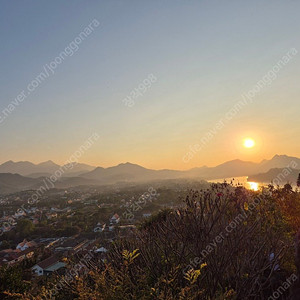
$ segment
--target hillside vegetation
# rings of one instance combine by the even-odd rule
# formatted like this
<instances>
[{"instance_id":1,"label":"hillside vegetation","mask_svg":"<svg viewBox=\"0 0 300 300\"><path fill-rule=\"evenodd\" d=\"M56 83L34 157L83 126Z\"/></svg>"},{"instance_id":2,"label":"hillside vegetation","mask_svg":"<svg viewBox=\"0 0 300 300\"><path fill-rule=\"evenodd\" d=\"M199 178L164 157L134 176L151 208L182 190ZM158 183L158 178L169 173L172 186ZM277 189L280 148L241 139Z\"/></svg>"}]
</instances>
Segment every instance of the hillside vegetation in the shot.
<instances>
[{"instance_id":1,"label":"hillside vegetation","mask_svg":"<svg viewBox=\"0 0 300 300\"><path fill-rule=\"evenodd\" d=\"M294 254L296 242L296 253L300 253L299 243L296 237L300 224L300 193L287 184L283 189L270 186L259 192L250 191L240 187L235 187L223 182L223 184L213 184L210 189L195 191L191 191L182 202L182 206L173 210L164 210L146 221L140 224L134 235L121 238L114 242L106 259L92 259L89 272L84 275L79 275L71 282L60 276L42 283L37 286L31 286L21 295L12 294L18 290L14 286L6 299L118 299L122 300L137 299L270 299L279 290L281 299L296 299L300 292L299 286L300 257ZM63 288L56 288L63 283Z\"/></svg>"}]
</instances>

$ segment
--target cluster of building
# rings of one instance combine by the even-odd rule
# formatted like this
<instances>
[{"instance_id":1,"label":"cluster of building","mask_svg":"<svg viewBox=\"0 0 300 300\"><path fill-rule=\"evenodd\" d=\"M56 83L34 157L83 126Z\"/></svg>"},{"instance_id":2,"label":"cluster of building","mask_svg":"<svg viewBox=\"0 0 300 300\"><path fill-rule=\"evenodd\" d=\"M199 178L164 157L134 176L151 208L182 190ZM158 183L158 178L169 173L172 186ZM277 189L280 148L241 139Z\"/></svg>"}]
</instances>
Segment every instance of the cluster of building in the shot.
<instances>
[{"instance_id":1,"label":"cluster of building","mask_svg":"<svg viewBox=\"0 0 300 300\"><path fill-rule=\"evenodd\" d=\"M120 222L120 218L118 214L114 214L109 220L108 226L107 227L107 223L101 223L99 222L94 229L94 232L104 232L105 230L112 231L114 230L115 225L116 225Z\"/></svg>"},{"instance_id":2,"label":"cluster of building","mask_svg":"<svg viewBox=\"0 0 300 300\"><path fill-rule=\"evenodd\" d=\"M16 211L13 213L5 215L0 218L0 232L8 232L14 229L17 224L18 220L22 219L23 218L29 219L35 225L39 223L43 215L49 220L57 218L59 214L66 214L71 213L72 209L69 207L62 209L57 208L53 207L51 208L45 207L39 208L35 207L31 207L29 208L20 208Z\"/></svg>"},{"instance_id":3,"label":"cluster of building","mask_svg":"<svg viewBox=\"0 0 300 300\"><path fill-rule=\"evenodd\" d=\"M25 259L32 258L34 254L34 249L38 246L36 242L24 240L24 241L18 244L16 248L17 249L7 249L0 251L0 266L5 265L13 265L24 260Z\"/></svg>"},{"instance_id":4,"label":"cluster of building","mask_svg":"<svg viewBox=\"0 0 300 300\"><path fill-rule=\"evenodd\" d=\"M121 206L115 203L106 203L101 201L101 205L97 200L91 198L93 191L89 193L85 192L76 192L71 195L66 191L54 195L67 202L65 202L68 207L61 209L52 204L47 207L48 201L41 201L39 205L34 205L28 208L25 200L30 193L12 195L0 197L0 204L3 203L3 207L8 206L2 210L3 215L0 219L0 237L2 232L8 232L14 229L20 220L27 219L36 225L46 219L52 221L47 223L52 225L60 221L61 218L71 218L77 213L78 202L84 205L83 211L87 205L95 206L99 208L107 208L112 212L111 217L105 222L96 222L90 234L94 233L93 239L84 238L80 235L76 235L71 237L61 237L53 238L41 237L31 241L26 239L21 242L13 249L8 249L0 250L0 266L12 266L21 263L25 260L29 260L32 277L36 277L52 274L53 272L58 273L65 274L70 266L68 262L81 254L86 253L104 258L116 236L117 235L125 237L132 233L136 227L132 223L126 224L120 224L121 218L114 210L121 211L134 200L134 196L129 202L123 200ZM16 207L16 202L20 203L20 208L15 211L10 207ZM152 214L148 213L140 217L148 217ZM107 196L107 202L111 202L110 196ZM21 203L25 203L24 207Z\"/></svg>"},{"instance_id":5,"label":"cluster of building","mask_svg":"<svg viewBox=\"0 0 300 300\"><path fill-rule=\"evenodd\" d=\"M116 225L120 224L120 219L119 215L115 213L109 219L107 223L98 223L94 229L94 233L106 232L106 245L99 247L95 245L100 243L98 239L89 240L78 236L55 238L40 238L33 241L28 241L25 239L16 246L16 249L5 249L0 252L0 266L6 265L11 266L21 262L26 259L29 259L35 257L38 261L31 269L33 276L37 276L48 275L54 272L63 272L66 267L66 263L64 260L69 257L73 257L76 253L89 252L99 255L105 255L110 243L114 240L115 236L113 232ZM47 249L50 256L45 259L41 259L42 255L38 249ZM131 230L135 228L134 224L133 225L117 226L123 230ZM60 210L51 208L51 214L59 212L70 212L69 209Z\"/></svg>"},{"instance_id":6,"label":"cluster of building","mask_svg":"<svg viewBox=\"0 0 300 300\"><path fill-rule=\"evenodd\" d=\"M0 251L0 266L6 265L8 266L12 266L22 262L23 260L32 258L35 256L37 262L31 269L32 276L39 276L48 275L54 272L61 273L65 272L67 265L66 261L70 258L76 256L76 254L88 253L92 253L92 255L103 255L108 251L104 246L96 247L99 242L97 239L92 240L76 237L64 238L42 238L37 241L30 241L24 240L17 245L16 249L7 249ZM44 249L48 249L47 253L50 253L46 259L42 259L42 253L38 250L43 248Z\"/></svg>"}]
</instances>

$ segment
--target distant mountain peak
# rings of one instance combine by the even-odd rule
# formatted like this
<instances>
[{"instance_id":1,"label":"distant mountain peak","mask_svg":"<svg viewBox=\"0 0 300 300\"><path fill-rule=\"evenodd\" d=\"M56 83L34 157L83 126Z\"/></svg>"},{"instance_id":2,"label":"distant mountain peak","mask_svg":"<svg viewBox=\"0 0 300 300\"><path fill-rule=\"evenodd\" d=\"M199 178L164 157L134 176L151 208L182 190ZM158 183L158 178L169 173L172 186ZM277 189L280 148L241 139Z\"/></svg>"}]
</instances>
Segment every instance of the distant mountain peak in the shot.
<instances>
[{"instance_id":1,"label":"distant mountain peak","mask_svg":"<svg viewBox=\"0 0 300 300\"><path fill-rule=\"evenodd\" d=\"M34 165L34 164L28 161L19 161L15 162L15 161L10 160L8 161L7 161L0 166L7 166L18 165L22 165L20 164L24 165L26 164L29 165Z\"/></svg>"},{"instance_id":2,"label":"distant mountain peak","mask_svg":"<svg viewBox=\"0 0 300 300\"><path fill-rule=\"evenodd\" d=\"M286 155L281 155L275 154L277 155L274 155L272 159L283 158L289 157Z\"/></svg>"},{"instance_id":3,"label":"distant mountain peak","mask_svg":"<svg viewBox=\"0 0 300 300\"><path fill-rule=\"evenodd\" d=\"M234 165L240 164L242 165L249 164L253 164L253 165L256 163L249 161L244 161L240 159L233 159L235 160L231 160L223 163L215 167L224 166L231 165L235 164Z\"/></svg>"},{"instance_id":4,"label":"distant mountain peak","mask_svg":"<svg viewBox=\"0 0 300 300\"><path fill-rule=\"evenodd\" d=\"M51 174L60 168L60 165L57 164L51 160L50 160L36 164L26 161L21 161L15 162L11 160L1 164L0 165L0 173L10 173L15 174L15 173L19 174L23 176L26 176L38 173L49 173ZM75 163L74 168L65 171L66 174L69 174L77 172L87 172L93 170L95 167L83 164L79 164Z\"/></svg>"},{"instance_id":5,"label":"distant mountain peak","mask_svg":"<svg viewBox=\"0 0 300 300\"><path fill-rule=\"evenodd\" d=\"M101 170L105 168L99 166L94 169L95 170Z\"/></svg>"},{"instance_id":6,"label":"distant mountain peak","mask_svg":"<svg viewBox=\"0 0 300 300\"><path fill-rule=\"evenodd\" d=\"M134 168L147 169L145 168L144 167L137 164L132 163L128 162L124 163L121 163L114 167L111 168Z\"/></svg>"},{"instance_id":7,"label":"distant mountain peak","mask_svg":"<svg viewBox=\"0 0 300 300\"><path fill-rule=\"evenodd\" d=\"M39 166L44 165L44 166L49 165L58 165L51 160L47 160L49 161L42 162L38 164Z\"/></svg>"},{"instance_id":8,"label":"distant mountain peak","mask_svg":"<svg viewBox=\"0 0 300 300\"><path fill-rule=\"evenodd\" d=\"M136 164L135 164L129 162L125 162L127 163L122 163L118 164L118 166L122 166L125 165L129 166L130 165L138 165Z\"/></svg>"},{"instance_id":9,"label":"distant mountain peak","mask_svg":"<svg viewBox=\"0 0 300 300\"><path fill-rule=\"evenodd\" d=\"M4 166L14 164L14 161L10 160L5 162L2 164Z\"/></svg>"},{"instance_id":10,"label":"distant mountain peak","mask_svg":"<svg viewBox=\"0 0 300 300\"><path fill-rule=\"evenodd\" d=\"M277 155L274 155L272 159L269 161L278 161L280 160L285 161L292 160L292 159L296 160L298 159L297 157L289 156L284 154L280 155L276 154Z\"/></svg>"}]
</instances>

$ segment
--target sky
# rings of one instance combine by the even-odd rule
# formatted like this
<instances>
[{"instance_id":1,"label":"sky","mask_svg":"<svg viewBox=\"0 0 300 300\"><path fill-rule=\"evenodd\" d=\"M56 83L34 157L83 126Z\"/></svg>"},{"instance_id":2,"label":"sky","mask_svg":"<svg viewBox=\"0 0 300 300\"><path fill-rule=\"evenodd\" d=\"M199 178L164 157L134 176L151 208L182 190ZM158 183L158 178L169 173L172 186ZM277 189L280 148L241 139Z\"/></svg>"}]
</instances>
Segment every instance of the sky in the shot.
<instances>
[{"instance_id":1,"label":"sky","mask_svg":"<svg viewBox=\"0 0 300 300\"><path fill-rule=\"evenodd\" d=\"M299 80L300 74L299 1L250 1L178 0L148 1L144 0L74 1L6 1L0 0L0 34L1 38L0 57L0 163L10 160L40 162L50 160L63 164L94 132L100 137L80 157L80 162L106 167L125 162L131 162L155 169L187 169L204 165L212 166L234 159L239 159L257 162L280 153L300 157L300 108L299 103L300 89ZM216 125L257 83L269 73L290 49L296 49L288 62L276 69L268 83L260 88L248 103L216 129ZM243 138L252 137L256 143L255 147L248 149L242 147ZM42 72L44 76L40 83L36 79ZM85 30L85 36L79 34Z\"/></svg>"}]
</instances>

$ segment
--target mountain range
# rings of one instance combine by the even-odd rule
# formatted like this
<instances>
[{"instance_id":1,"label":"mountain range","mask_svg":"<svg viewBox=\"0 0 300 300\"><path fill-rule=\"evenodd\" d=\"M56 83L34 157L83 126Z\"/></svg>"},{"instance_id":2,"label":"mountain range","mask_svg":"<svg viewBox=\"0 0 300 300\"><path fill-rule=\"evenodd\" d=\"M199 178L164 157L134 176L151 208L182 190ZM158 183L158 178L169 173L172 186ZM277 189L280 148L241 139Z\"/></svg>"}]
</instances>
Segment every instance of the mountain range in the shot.
<instances>
[{"instance_id":1,"label":"mountain range","mask_svg":"<svg viewBox=\"0 0 300 300\"><path fill-rule=\"evenodd\" d=\"M42 163L36 164L26 161L14 162L10 160L0 165L0 173L8 173L17 174L29 177L37 178L43 176L50 176L57 170L62 166L57 164L50 160ZM72 168L66 168L66 173L65 171L64 176L72 175L73 176L77 176L83 173L86 173L96 168L86 164L78 163L74 163Z\"/></svg>"},{"instance_id":2,"label":"mountain range","mask_svg":"<svg viewBox=\"0 0 300 300\"><path fill-rule=\"evenodd\" d=\"M286 168L292 165L294 170L284 179L293 183L296 182L300 167L300 159L296 157L292 157L285 155L275 155L271 160L264 160L259 163L244 161L238 159L226 162L215 167L201 167L183 171L166 169L158 170L148 169L136 164L128 163L123 163L116 166L106 168L100 167L95 167L84 164L74 164L73 168L65 172L54 184L56 188L65 188L82 185L96 185L111 184L123 182L142 182L158 180L187 178L209 180L233 177L248 176L248 181L256 181L269 183ZM18 162L8 161L0 166L0 194L4 194L27 189L34 189L38 188L46 177L49 177L62 167L51 161L35 164L26 161Z\"/></svg>"}]
</instances>

